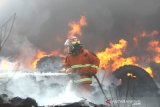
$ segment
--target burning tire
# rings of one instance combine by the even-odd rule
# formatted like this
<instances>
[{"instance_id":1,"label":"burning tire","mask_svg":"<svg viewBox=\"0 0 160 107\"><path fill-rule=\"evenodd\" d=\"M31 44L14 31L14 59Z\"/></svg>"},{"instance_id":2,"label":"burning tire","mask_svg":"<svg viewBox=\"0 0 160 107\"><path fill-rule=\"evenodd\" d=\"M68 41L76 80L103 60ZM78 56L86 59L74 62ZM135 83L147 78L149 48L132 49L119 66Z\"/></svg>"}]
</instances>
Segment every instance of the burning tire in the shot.
<instances>
[{"instance_id":1,"label":"burning tire","mask_svg":"<svg viewBox=\"0 0 160 107\"><path fill-rule=\"evenodd\" d=\"M120 80L121 80L121 86L120 84L117 88L119 92L120 91L119 93L123 93L123 94L125 93L129 95L129 93L133 96L133 94L136 96L141 96L152 95L156 95L158 91L158 89L152 77L143 69L139 67L131 65L126 65L124 66L123 66L113 72L113 75ZM128 73L132 74L132 76L129 76ZM128 92L129 90L130 92Z\"/></svg>"},{"instance_id":2,"label":"burning tire","mask_svg":"<svg viewBox=\"0 0 160 107\"><path fill-rule=\"evenodd\" d=\"M58 72L58 71L62 66L62 62L61 64L62 58L63 57L57 56L46 56L42 58L37 62L36 68L42 72Z\"/></svg>"}]
</instances>

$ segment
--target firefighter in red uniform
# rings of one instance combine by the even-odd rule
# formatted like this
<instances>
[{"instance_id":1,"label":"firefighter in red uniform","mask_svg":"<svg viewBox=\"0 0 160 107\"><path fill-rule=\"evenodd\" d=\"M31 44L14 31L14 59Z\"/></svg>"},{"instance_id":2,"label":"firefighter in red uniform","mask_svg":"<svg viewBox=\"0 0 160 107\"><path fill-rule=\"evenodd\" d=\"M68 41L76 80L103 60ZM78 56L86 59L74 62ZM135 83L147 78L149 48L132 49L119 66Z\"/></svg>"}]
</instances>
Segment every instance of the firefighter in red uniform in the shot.
<instances>
[{"instance_id":1,"label":"firefighter in red uniform","mask_svg":"<svg viewBox=\"0 0 160 107\"><path fill-rule=\"evenodd\" d=\"M92 82L92 78L97 72L97 71L99 64L100 61L99 60L95 54L83 48L80 42L76 36L71 36L66 40L65 45L67 49L67 53L68 53L65 59L65 62L66 72L72 73L76 73L80 76L76 78L75 78L73 82L74 83L76 87L76 92L77 90L77 89L85 92L89 92L91 91L91 87L90 85Z\"/></svg>"}]
</instances>

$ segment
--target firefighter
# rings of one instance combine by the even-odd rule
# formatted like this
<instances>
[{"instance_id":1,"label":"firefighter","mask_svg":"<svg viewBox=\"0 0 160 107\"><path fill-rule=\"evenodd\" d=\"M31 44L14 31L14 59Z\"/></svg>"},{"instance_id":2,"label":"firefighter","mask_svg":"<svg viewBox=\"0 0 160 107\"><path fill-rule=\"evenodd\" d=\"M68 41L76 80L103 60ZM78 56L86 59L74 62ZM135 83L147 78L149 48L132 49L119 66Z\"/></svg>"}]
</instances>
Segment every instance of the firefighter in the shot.
<instances>
[{"instance_id":1,"label":"firefighter","mask_svg":"<svg viewBox=\"0 0 160 107\"><path fill-rule=\"evenodd\" d=\"M79 75L78 77L74 78L73 82L75 86L77 92L78 91L80 90L85 92L88 93L91 91L91 86L90 86L92 82L92 78L97 72L97 71L99 64L100 61L99 60L95 54L91 52L86 49L84 49L82 45L80 43L79 39L75 36L71 36L66 40L65 44L64 44L67 50L67 55L65 59L65 62L66 72L73 73L75 73Z\"/></svg>"}]
</instances>

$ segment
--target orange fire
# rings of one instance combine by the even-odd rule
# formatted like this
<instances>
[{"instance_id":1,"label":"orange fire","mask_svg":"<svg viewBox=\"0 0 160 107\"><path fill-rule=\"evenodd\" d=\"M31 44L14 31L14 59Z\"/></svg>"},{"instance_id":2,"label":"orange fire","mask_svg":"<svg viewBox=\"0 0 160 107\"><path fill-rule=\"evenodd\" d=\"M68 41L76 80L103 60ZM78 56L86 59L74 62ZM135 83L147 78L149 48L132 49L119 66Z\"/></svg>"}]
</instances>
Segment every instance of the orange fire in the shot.
<instances>
[{"instance_id":1,"label":"orange fire","mask_svg":"<svg viewBox=\"0 0 160 107\"><path fill-rule=\"evenodd\" d=\"M154 77L153 72L150 67L146 67L148 68L143 68L145 69L147 73L149 73L151 77Z\"/></svg>"},{"instance_id":2,"label":"orange fire","mask_svg":"<svg viewBox=\"0 0 160 107\"><path fill-rule=\"evenodd\" d=\"M68 36L73 36L77 34L80 35L82 35L81 27L84 26L88 25L87 24L86 17L85 16L81 16L80 20L77 22L73 21L68 24L68 27L69 25L71 29L68 33Z\"/></svg>"},{"instance_id":3,"label":"orange fire","mask_svg":"<svg viewBox=\"0 0 160 107\"><path fill-rule=\"evenodd\" d=\"M1 62L0 63L0 70L5 71L10 70L14 70L15 68L15 64L10 62L9 60L4 58L4 60L3 58Z\"/></svg>"},{"instance_id":4,"label":"orange fire","mask_svg":"<svg viewBox=\"0 0 160 107\"><path fill-rule=\"evenodd\" d=\"M35 69L38 61L42 58L46 56L50 57L51 56L55 56L56 55L57 56L64 57L64 55L57 51L54 51L49 54L46 53L46 52L39 50L37 50L37 54L36 54L35 58L32 63L32 67Z\"/></svg>"},{"instance_id":5,"label":"orange fire","mask_svg":"<svg viewBox=\"0 0 160 107\"><path fill-rule=\"evenodd\" d=\"M134 78L136 78L136 76L131 73L127 73L127 76Z\"/></svg>"},{"instance_id":6,"label":"orange fire","mask_svg":"<svg viewBox=\"0 0 160 107\"><path fill-rule=\"evenodd\" d=\"M140 37L153 36L155 36L159 34L159 32L155 30L151 31L153 32L146 33L145 31L141 32Z\"/></svg>"},{"instance_id":7,"label":"orange fire","mask_svg":"<svg viewBox=\"0 0 160 107\"><path fill-rule=\"evenodd\" d=\"M138 36L135 36L134 38L133 36L134 46L138 46L139 40Z\"/></svg>"},{"instance_id":8,"label":"orange fire","mask_svg":"<svg viewBox=\"0 0 160 107\"><path fill-rule=\"evenodd\" d=\"M78 22L74 21L71 22L67 25L72 29L68 32L68 36L73 36L77 34L79 35L83 35L82 34L81 26L82 27L87 25L86 17L85 16L81 16L80 20ZM45 56L52 56L57 55L61 57L64 57L64 55L57 51L54 51L49 54L47 54L47 53L40 50L38 50L36 55L33 61L32 62L32 67L35 68L36 68L37 62L42 58ZM57 38L58 40L61 38Z\"/></svg>"},{"instance_id":9,"label":"orange fire","mask_svg":"<svg viewBox=\"0 0 160 107\"><path fill-rule=\"evenodd\" d=\"M153 73L150 67L142 66L138 64L138 60L141 59L137 56L133 56L125 57L126 51L126 50L128 43L126 40L122 39L118 41L120 42L115 44L114 43L110 43L108 48L107 48L103 51L102 52L98 52L97 55L100 60L100 68L105 69L110 71L114 71L120 67L126 65L135 65L143 68L149 73L151 77L153 77ZM73 36L77 34L80 35L82 35L82 27L87 25L87 21L85 16L81 16L80 20L78 22L74 21L71 22L67 25L71 28L70 29L67 36ZM141 32L133 37L133 40L136 46L138 46L139 42L140 41L144 38L152 36L152 37L159 34L159 32L155 30L154 31L147 33L145 31ZM160 63L160 43L157 41L153 41L149 43L149 48L147 49L155 52L159 54L157 54L155 55L154 60L159 63ZM57 52L53 52L49 54L48 54L44 52L39 50L35 58L35 59L32 64L33 68L36 68L36 65L39 60L43 57L46 56L56 55L65 56L63 55L56 51ZM132 75L128 74L128 76L132 76L135 77Z\"/></svg>"},{"instance_id":10,"label":"orange fire","mask_svg":"<svg viewBox=\"0 0 160 107\"><path fill-rule=\"evenodd\" d=\"M113 71L121 66L131 64L135 64L135 63L137 59L136 57L132 57L124 58L123 55L127 46L127 41L123 39L121 39L118 44L114 44L110 43L109 48L106 48L105 51L101 52L98 52L97 55L100 60L100 68L107 69Z\"/></svg>"},{"instance_id":11,"label":"orange fire","mask_svg":"<svg viewBox=\"0 0 160 107\"><path fill-rule=\"evenodd\" d=\"M155 30L151 32L151 35L154 36L159 34L159 32Z\"/></svg>"},{"instance_id":12,"label":"orange fire","mask_svg":"<svg viewBox=\"0 0 160 107\"><path fill-rule=\"evenodd\" d=\"M153 58L154 62L159 63L160 63L160 42L156 40L151 41L149 42L147 50L154 52L154 54Z\"/></svg>"},{"instance_id":13,"label":"orange fire","mask_svg":"<svg viewBox=\"0 0 160 107\"><path fill-rule=\"evenodd\" d=\"M153 78L154 76L152 71L150 67L146 67L148 68L144 68L147 73ZM131 73L127 73L127 76L136 77L136 76ZM139 67L141 67L140 65Z\"/></svg>"},{"instance_id":14,"label":"orange fire","mask_svg":"<svg viewBox=\"0 0 160 107\"><path fill-rule=\"evenodd\" d=\"M150 67L144 67L138 64L137 62L139 58L135 56L127 57L126 58L122 56L125 54L125 53L127 45L127 41L123 39L121 39L118 44L116 44L110 43L109 48L106 48L105 51L101 52L98 52L97 55L100 60L100 68L105 69L111 71L113 71L117 69L122 66L127 65L134 65L144 68L146 71L147 72L149 73L151 77L153 77L153 73ZM128 74L128 76L134 76L129 74Z\"/></svg>"},{"instance_id":15,"label":"orange fire","mask_svg":"<svg viewBox=\"0 0 160 107\"><path fill-rule=\"evenodd\" d=\"M143 31L140 36L143 37L147 36L147 33Z\"/></svg>"},{"instance_id":16,"label":"orange fire","mask_svg":"<svg viewBox=\"0 0 160 107\"><path fill-rule=\"evenodd\" d=\"M133 37L134 45L137 46L138 46L139 41L144 38L147 37L151 37L156 36L160 33L158 31L154 30L151 32L147 33L144 31L141 32Z\"/></svg>"},{"instance_id":17,"label":"orange fire","mask_svg":"<svg viewBox=\"0 0 160 107\"><path fill-rule=\"evenodd\" d=\"M40 59L46 55L46 53L40 50L37 50L37 53L33 62L32 63L32 67L35 68L36 68L37 63Z\"/></svg>"}]
</instances>

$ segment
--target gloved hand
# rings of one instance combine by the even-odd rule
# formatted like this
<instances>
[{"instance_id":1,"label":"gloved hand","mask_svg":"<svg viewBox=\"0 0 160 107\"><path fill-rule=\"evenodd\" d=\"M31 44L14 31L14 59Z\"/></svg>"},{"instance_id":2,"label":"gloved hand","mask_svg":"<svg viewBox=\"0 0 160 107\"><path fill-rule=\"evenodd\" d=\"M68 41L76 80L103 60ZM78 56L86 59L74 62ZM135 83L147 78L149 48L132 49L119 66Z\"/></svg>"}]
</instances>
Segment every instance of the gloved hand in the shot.
<instances>
[{"instance_id":1,"label":"gloved hand","mask_svg":"<svg viewBox=\"0 0 160 107\"><path fill-rule=\"evenodd\" d=\"M66 73L70 73L73 72L73 69L71 68L67 68L66 71Z\"/></svg>"},{"instance_id":2,"label":"gloved hand","mask_svg":"<svg viewBox=\"0 0 160 107\"><path fill-rule=\"evenodd\" d=\"M66 72L66 69L64 68L62 68L58 71L62 72Z\"/></svg>"}]
</instances>

